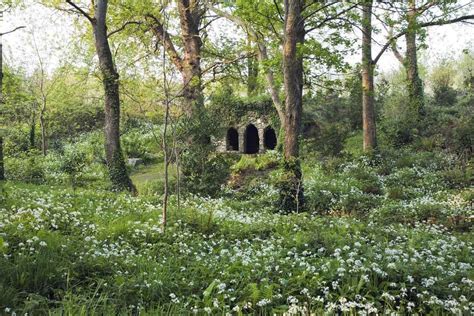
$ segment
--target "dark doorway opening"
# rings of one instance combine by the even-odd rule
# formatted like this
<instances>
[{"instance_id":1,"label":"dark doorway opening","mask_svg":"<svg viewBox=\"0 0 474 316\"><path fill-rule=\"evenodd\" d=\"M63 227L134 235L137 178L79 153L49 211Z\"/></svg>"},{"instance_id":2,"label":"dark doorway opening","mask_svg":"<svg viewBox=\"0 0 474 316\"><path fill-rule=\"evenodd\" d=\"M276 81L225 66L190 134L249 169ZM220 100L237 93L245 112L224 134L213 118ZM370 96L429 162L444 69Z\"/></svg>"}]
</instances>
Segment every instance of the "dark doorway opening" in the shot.
<instances>
[{"instance_id":1,"label":"dark doorway opening","mask_svg":"<svg viewBox=\"0 0 474 316\"><path fill-rule=\"evenodd\" d=\"M276 134L273 128L269 127L267 127L264 132L264 145L265 149L268 149L272 150L276 148L277 143L277 139Z\"/></svg>"},{"instance_id":2,"label":"dark doorway opening","mask_svg":"<svg viewBox=\"0 0 474 316\"><path fill-rule=\"evenodd\" d=\"M258 130L253 124L249 124L246 128L244 135L244 152L248 154L254 154L259 152L259 139Z\"/></svg>"},{"instance_id":3,"label":"dark doorway opening","mask_svg":"<svg viewBox=\"0 0 474 316\"><path fill-rule=\"evenodd\" d=\"M234 128L229 128L227 132L226 145L226 149L229 151L238 151L239 149L239 138L238 131Z\"/></svg>"}]
</instances>

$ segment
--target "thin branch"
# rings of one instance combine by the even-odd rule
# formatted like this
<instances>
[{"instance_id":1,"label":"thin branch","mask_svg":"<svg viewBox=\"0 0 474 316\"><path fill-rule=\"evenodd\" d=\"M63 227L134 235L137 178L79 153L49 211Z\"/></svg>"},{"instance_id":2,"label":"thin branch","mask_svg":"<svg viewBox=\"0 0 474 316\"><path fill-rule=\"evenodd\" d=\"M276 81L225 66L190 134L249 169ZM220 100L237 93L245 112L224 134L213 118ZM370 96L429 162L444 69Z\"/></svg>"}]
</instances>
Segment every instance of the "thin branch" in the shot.
<instances>
[{"instance_id":1,"label":"thin branch","mask_svg":"<svg viewBox=\"0 0 474 316\"><path fill-rule=\"evenodd\" d=\"M317 9L309 14L303 18L303 21L307 19L321 11L341 1L334 1L325 5L320 8ZM309 4L308 6L306 6L302 9L304 10L310 6ZM313 2L312 4L314 4Z\"/></svg>"},{"instance_id":2,"label":"thin branch","mask_svg":"<svg viewBox=\"0 0 474 316\"><path fill-rule=\"evenodd\" d=\"M275 1L277 0L273 0L273 3L276 9L281 21L284 21L284 18L279 6L277 2Z\"/></svg>"},{"instance_id":3,"label":"thin branch","mask_svg":"<svg viewBox=\"0 0 474 316\"><path fill-rule=\"evenodd\" d=\"M221 16L217 16L210 20L200 28L199 27L199 32L200 32L205 29L211 24L217 20L221 18Z\"/></svg>"},{"instance_id":4,"label":"thin branch","mask_svg":"<svg viewBox=\"0 0 474 316\"><path fill-rule=\"evenodd\" d=\"M422 28L425 27L434 26L438 26L460 22L465 22L463 21L474 19L474 15L465 15L467 16L462 16L454 19L448 20L440 20L429 22L419 24L418 26ZM392 45L393 41L395 41L402 36L406 34L408 30L406 29L392 37L388 39L388 40L377 55L375 59L371 62L375 65L381 57L386 50Z\"/></svg>"},{"instance_id":5,"label":"thin branch","mask_svg":"<svg viewBox=\"0 0 474 316\"><path fill-rule=\"evenodd\" d=\"M70 0L66 0L66 4L67 3L72 6L75 10L87 18L90 22L90 23L95 24L95 18L92 17L86 12L76 4Z\"/></svg>"},{"instance_id":6,"label":"thin branch","mask_svg":"<svg viewBox=\"0 0 474 316\"><path fill-rule=\"evenodd\" d=\"M306 29L306 34L307 34L314 30L323 26L328 22L331 22L329 21L340 19L340 16L346 13L356 7L356 5L353 5L348 8L341 11L332 16L330 16L325 19L313 27L307 30ZM348 21L347 19L346 21Z\"/></svg>"},{"instance_id":7,"label":"thin branch","mask_svg":"<svg viewBox=\"0 0 474 316\"><path fill-rule=\"evenodd\" d=\"M204 74L209 71L218 67L219 66L229 65L237 62L243 59L245 59L255 55L255 53L247 53L249 54L245 54L238 56L235 58L229 60L219 61L213 64L202 71L202 74Z\"/></svg>"},{"instance_id":8,"label":"thin branch","mask_svg":"<svg viewBox=\"0 0 474 316\"><path fill-rule=\"evenodd\" d=\"M455 23L459 22L463 22L467 20L474 20L474 15L465 15L467 16L462 16L454 19L448 20L441 20L423 23L422 22L419 26L421 27L438 26Z\"/></svg>"},{"instance_id":9,"label":"thin branch","mask_svg":"<svg viewBox=\"0 0 474 316\"><path fill-rule=\"evenodd\" d=\"M26 28L25 26L21 26L17 27L12 30L8 31L4 33L0 33L0 36L3 36L14 32L21 29Z\"/></svg>"},{"instance_id":10,"label":"thin branch","mask_svg":"<svg viewBox=\"0 0 474 316\"><path fill-rule=\"evenodd\" d=\"M253 37L253 40L257 43L258 49L258 61L262 64L269 60L267 49L263 36L255 31L247 22L236 16L221 10L209 5L208 8L212 11L221 16L233 22L238 25L242 28ZM274 75L272 71L269 67L265 67L265 75L267 83L267 89L271 96L274 105L278 113L281 122L284 122L283 105L280 99L277 87L274 79Z\"/></svg>"},{"instance_id":11,"label":"thin branch","mask_svg":"<svg viewBox=\"0 0 474 316\"><path fill-rule=\"evenodd\" d=\"M128 25L141 25L144 23L140 21L126 21L122 26L115 30L110 32L107 36L107 38L109 38L113 35L124 30Z\"/></svg>"}]
</instances>

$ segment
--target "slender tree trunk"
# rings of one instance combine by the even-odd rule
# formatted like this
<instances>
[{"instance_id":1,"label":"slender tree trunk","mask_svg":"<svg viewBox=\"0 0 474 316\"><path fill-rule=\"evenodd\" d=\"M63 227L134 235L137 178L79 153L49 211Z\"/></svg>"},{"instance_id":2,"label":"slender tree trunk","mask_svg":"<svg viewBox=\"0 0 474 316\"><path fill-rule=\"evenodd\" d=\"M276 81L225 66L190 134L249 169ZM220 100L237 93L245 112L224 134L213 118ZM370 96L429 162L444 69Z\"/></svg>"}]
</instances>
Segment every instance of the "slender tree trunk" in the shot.
<instances>
[{"instance_id":1,"label":"slender tree trunk","mask_svg":"<svg viewBox=\"0 0 474 316\"><path fill-rule=\"evenodd\" d=\"M285 21L283 51L283 66L284 84L286 96L285 108L284 141L284 154L287 179L287 183L283 188L285 192L283 207L288 211L299 211L302 205L303 198L303 194L301 182L302 175L299 163L299 136L301 127L302 105L303 73L303 61L302 54L297 49L298 45L303 44L305 32L302 12L304 1L298 0L285 0Z\"/></svg>"},{"instance_id":2,"label":"slender tree trunk","mask_svg":"<svg viewBox=\"0 0 474 316\"><path fill-rule=\"evenodd\" d=\"M29 136L30 148L34 148L36 144L36 134L35 136L36 130L36 105L35 107L33 110L33 111L30 124L30 129Z\"/></svg>"},{"instance_id":3,"label":"slender tree trunk","mask_svg":"<svg viewBox=\"0 0 474 316\"><path fill-rule=\"evenodd\" d=\"M164 120L163 139L164 164L164 181L165 179L164 188L163 204L162 217L162 231L164 232L166 228L167 220L167 216L169 188L169 159L168 150L167 133L169 118L169 100L167 92L165 92L166 96L165 101L165 116ZM164 75L164 79L166 80L166 75ZM165 91L169 88L165 87ZM165 84L166 86L166 81Z\"/></svg>"},{"instance_id":4,"label":"slender tree trunk","mask_svg":"<svg viewBox=\"0 0 474 316\"><path fill-rule=\"evenodd\" d=\"M372 25L371 21L372 17L372 0L368 0L363 4L362 37L362 103L363 136L363 148L365 152L371 152L377 147L376 136L375 109L374 98L374 66L372 58Z\"/></svg>"},{"instance_id":5,"label":"slender tree trunk","mask_svg":"<svg viewBox=\"0 0 474 316\"><path fill-rule=\"evenodd\" d=\"M415 0L409 0L409 10L407 15L408 29L405 35L406 43L406 50L405 67L407 75L407 84L410 106L419 116L423 116L425 114L424 105L424 99L423 84L418 72L417 51L416 37L417 35L417 16Z\"/></svg>"},{"instance_id":6,"label":"slender tree trunk","mask_svg":"<svg viewBox=\"0 0 474 316\"><path fill-rule=\"evenodd\" d=\"M43 98L41 107L39 121L40 119L41 139L41 147L43 156L47 156L47 147L46 130L45 121L46 105L47 103L46 98Z\"/></svg>"},{"instance_id":7,"label":"slender tree trunk","mask_svg":"<svg viewBox=\"0 0 474 316\"><path fill-rule=\"evenodd\" d=\"M247 79L247 96L250 97L254 96L258 86L257 84L258 76L258 64L256 60L255 56L251 55L252 56L247 57L247 70L248 74ZM250 38L248 37L247 41L247 45L251 48L252 48L252 42Z\"/></svg>"},{"instance_id":8,"label":"slender tree trunk","mask_svg":"<svg viewBox=\"0 0 474 316\"><path fill-rule=\"evenodd\" d=\"M3 105L3 53L2 36L0 33L0 107L4 106ZM4 167L3 148L3 137L1 129L0 132L0 181L5 179ZM3 12L0 12L1 16L2 18L3 16Z\"/></svg>"},{"instance_id":9,"label":"slender tree trunk","mask_svg":"<svg viewBox=\"0 0 474 316\"><path fill-rule=\"evenodd\" d=\"M97 0L95 6L95 11L93 27L96 51L99 59L99 67L101 72L105 95L105 145L106 159L112 184L115 190L127 190L135 194L136 189L128 175L120 143L120 109L119 86L119 75L115 68L107 36L106 19L108 0Z\"/></svg>"},{"instance_id":10,"label":"slender tree trunk","mask_svg":"<svg viewBox=\"0 0 474 316\"><path fill-rule=\"evenodd\" d=\"M285 115L283 107L275 81L273 72L269 67L265 71L265 77L267 84L267 89L272 99L272 101L277 111L280 120L281 130L283 130L285 123ZM269 60L268 54L266 45L262 43L259 39L257 39L258 51L258 58L261 64Z\"/></svg>"},{"instance_id":11,"label":"slender tree trunk","mask_svg":"<svg viewBox=\"0 0 474 316\"><path fill-rule=\"evenodd\" d=\"M0 181L5 180L4 164L3 153L3 138L0 134ZM2 132L1 130L0 133Z\"/></svg>"},{"instance_id":12,"label":"slender tree trunk","mask_svg":"<svg viewBox=\"0 0 474 316\"><path fill-rule=\"evenodd\" d=\"M239 25L244 29L248 31L254 39L257 45L258 61L262 64L269 60L268 56L267 47L265 44L265 40L246 22L236 16L220 10L214 7L210 7L211 10L218 15L226 18L229 20L234 22ZM266 67L265 71L266 87L268 92L272 98L273 104L277 111L279 117L280 123L280 133L279 138L282 134L285 118L284 110L279 96L279 92L275 81L273 73L270 67Z\"/></svg>"},{"instance_id":13,"label":"slender tree trunk","mask_svg":"<svg viewBox=\"0 0 474 316\"><path fill-rule=\"evenodd\" d=\"M166 227L167 223L168 203L169 185L169 162L168 147L167 134L169 119L170 111L170 107L169 88L167 80L166 57L166 52L167 51L163 50L162 66L163 78L163 85L165 96L164 103L165 111L164 122L164 126L162 138L162 142L164 157L164 194L163 199L162 222L162 232L165 232Z\"/></svg>"}]
</instances>

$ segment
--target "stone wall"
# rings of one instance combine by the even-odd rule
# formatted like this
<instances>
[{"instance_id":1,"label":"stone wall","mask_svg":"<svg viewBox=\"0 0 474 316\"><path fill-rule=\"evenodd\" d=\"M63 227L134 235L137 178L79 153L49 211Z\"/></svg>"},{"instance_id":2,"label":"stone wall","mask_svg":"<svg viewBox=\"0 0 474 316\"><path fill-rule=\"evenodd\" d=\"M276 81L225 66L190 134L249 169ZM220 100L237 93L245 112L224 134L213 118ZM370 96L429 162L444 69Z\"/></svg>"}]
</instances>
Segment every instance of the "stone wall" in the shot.
<instances>
[{"instance_id":1,"label":"stone wall","mask_svg":"<svg viewBox=\"0 0 474 316\"><path fill-rule=\"evenodd\" d=\"M264 140L264 135L267 128L273 128L267 120L260 118L251 117L247 117L240 122L227 127L223 134L225 135L220 139L214 139L215 144L218 152L224 152L245 153L249 147L249 143L256 140L251 133L253 128L249 127L253 125L257 130L258 134L258 153L262 153L266 151ZM233 150L229 148L229 143L227 138L229 129L236 129L238 136L238 150Z\"/></svg>"}]
</instances>

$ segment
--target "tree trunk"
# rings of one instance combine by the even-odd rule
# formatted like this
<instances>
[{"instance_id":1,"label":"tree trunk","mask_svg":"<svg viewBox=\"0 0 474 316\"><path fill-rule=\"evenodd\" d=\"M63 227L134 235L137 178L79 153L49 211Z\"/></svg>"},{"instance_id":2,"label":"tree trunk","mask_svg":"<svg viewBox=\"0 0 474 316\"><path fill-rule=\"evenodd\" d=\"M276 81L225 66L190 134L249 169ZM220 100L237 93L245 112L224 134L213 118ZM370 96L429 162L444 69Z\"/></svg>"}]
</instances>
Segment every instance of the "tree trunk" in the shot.
<instances>
[{"instance_id":1,"label":"tree trunk","mask_svg":"<svg viewBox=\"0 0 474 316\"><path fill-rule=\"evenodd\" d=\"M93 28L96 50L99 60L99 67L101 72L105 95L105 148L107 165L109 170L109 175L114 189L119 190L127 190L136 194L136 189L128 175L124 158L122 152L120 142L120 109L119 86L119 76L114 65L107 36L106 19L108 0L96 0Z\"/></svg>"},{"instance_id":2,"label":"tree trunk","mask_svg":"<svg viewBox=\"0 0 474 316\"><path fill-rule=\"evenodd\" d=\"M285 115L283 107L275 81L273 71L268 67L265 71L265 76L267 84L267 89L271 97L278 114L280 122L280 130L283 130L285 123ZM264 62L268 61L268 57L267 48L265 44L263 44L257 37L258 53L258 57L259 61L263 64Z\"/></svg>"},{"instance_id":3,"label":"tree trunk","mask_svg":"<svg viewBox=\"0 0 474 316\"><path fill-rule=\"evenodd\" d=\"M203 11L198 0L181 0L177 2L180 20L181 34L184 46L183 57L181 65L181 71L183 83L183 91L185 110L189 117L192 117L194 112L202 109L204 101L202 91L201 51L202 43L199 32L199 28Z\"/></svg>"},{"instance_id":4,"label":"tree trunk","mask_svg":"<svg viewBox=\"0 0 474 316\"><path fill-rule=\"evenodd\" d=\"M407 15L408 29L405 35L406 43L406 50L405 67L407 75L407 85L409 97L410 107L414 110L417 115L422 116L425 114L424 105L424 99L423 84L418 72L417 53L416 34L417 36L417 16L415 0L409 0L409 10Z\"/></svg>"},{"instance_id":5,"label":"tree trunk","mask_svg":"<svg viewBox=\"0 0 474 316\"><path fill-rule=\"evenodd\" d=\"M363 150L366 152L371 152L377 147L376 136L375 109L374 98L374 66L372 58L372 25L371 21L372 17L372 0L368 0L363 4L362 37L362 102L363 138Z\"/></svg>"},{"instance_id":6,"label":"tree trunk","mask_svg":"<svg viewBox=\"0 0 474 316\"><path fill-rule=\"evenodd\" d=\"M35 107L33 110L33 111L30 124L30 129L29 136L30 148L34 148L36 144L36 134L35 136L36 130L36 105Z\"/></svg>"},{"instance_id":7,"label":"tree trunk","mask_svg":"<svg viewBox=\"0 0 474 316\"><path fill-rule=\"evenodd\" d=\"M304 23L301 15L302 3L300 0L286 0L285 3L286 14L285 19L285 38L283 46L283 66L284 84L286 96L285 109L285 130L284 155L287 160L299 157L299 152L298 139L301 125L302 105L303 73L303 63L302 56L297 50L297 45L303 43L304 39Z\"/></svg>"},{"instance_id":8,"label":"tree trunk","mask_svg":"<svg viewBox=\"0 0 474 316\"><path fill-rule=\"evenodd\" d=\"M2 56L3 52L2 37L0 33L0 107L4 106L3 105L3 58ZM0 181L5 179L4 169L3 148L3 137L1 129L0 132ZM3 12L0 13L3 14Z\"/></svg>"},{"instance_id":9,"label":"tree trunk","mask_svg":"<svg viewBox=\"0 0 474 316\"><path fill-rule=\"evenodd\" d=\"M247 58L247 70L248 74L247 79L247 96L250 97L254 96L257 90L258 84L257 86L258 76L258 64L255 58L256 57L252 55L248 57ZM252 42L250 38L248 38L247 42L250 49L252 48Z\"/></svg>"},{"instance_id":10,"label":"tree trunk","mask_svg":"<svg viewBox=\"0 0 474 316\"><path fill-rule=\"evenodd\" d=\"M40 119L41 139L41 147L43 156L46 156L47 154L47 149L46 130L45 121L46 103L46 99L44 98L42 102L42 106L41 107L39 121Z\"/></svg>"},{"instance_id":11,"label":"tree trunk","mask_svg":"<svg viewBox=\"0 0 474 316\"><path fill-rule=\"evenodd\" d=\"M303 197L301 175L302 177L299 161L299 137L301 125L302 107L303 71L303 60L301 52L298 52L298 45L303 44L305 32L304 27L304 21L302 15L303 1L299 0L285 0L285 21L283 51L283 66L284 84L286 96L285 108L284 141L284 153L286 172L286 185L283 186L284 194L283 201L283 208L289 211L298 211L302 207Z\"/></svg>"},{"instance_id":12,"label":"tree trunk","mask_svg":"<svg viewBox=\"0 0 474 316\"><path fill-rule=\"evenodd\" d=\"M257 32L246 22L236 16L220 10L214 7L211 7L211 10L218 15L226 18L234 22L239 25L245 30L247 30L254 39L257 45L258 60L262 65L269 59L268 57L267 48L265 44L265 39ZM280 132L282 131L284 125L285 117L283 108L282 103L279 96L279 92L276 85L273 73L270 67L266 67L265 72L266 86L267 90L271 97L278 114L280 122ZM283 134L284 133L280 133L279 138Z\"/></svg>"},{"instance_id":13,"label":"tree trunk","mask_svg":"<svg viewBox=\"0 0 474 316\"><path fill-rule=\"evenodd\" d=\"M4 164L3 153L3 138L0 134L0 181L5 180ZM1 130L0 132L1 134Z\"/></svg>"}]
</instances>

